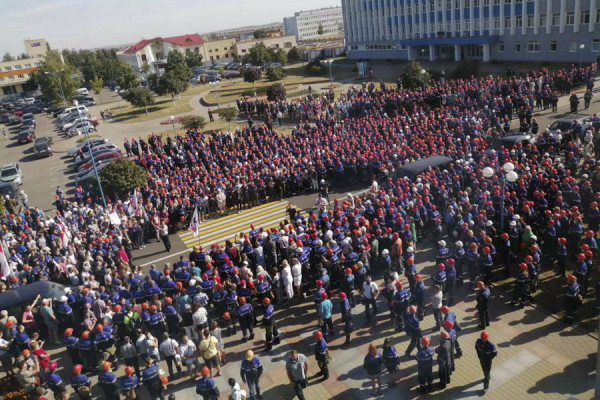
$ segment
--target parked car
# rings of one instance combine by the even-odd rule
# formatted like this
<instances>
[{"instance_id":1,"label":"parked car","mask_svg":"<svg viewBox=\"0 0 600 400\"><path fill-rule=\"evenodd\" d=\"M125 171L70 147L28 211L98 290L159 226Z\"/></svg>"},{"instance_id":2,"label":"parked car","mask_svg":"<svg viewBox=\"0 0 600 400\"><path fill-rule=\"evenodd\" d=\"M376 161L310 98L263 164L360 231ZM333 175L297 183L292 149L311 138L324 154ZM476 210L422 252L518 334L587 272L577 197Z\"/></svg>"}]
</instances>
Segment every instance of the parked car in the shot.
<instances>
[{"instance_id":1,"label":"parked car","mask_svg":"<svg viewBox=\"0 0 600 400\"><path fill-rule=\"evenodd\" d=\"M111 144L104 145L98 146L92 149L92 156L95 157L101 154L115 152L122 154L120 149L118 149L115 145ZM76 157L72 164L73 170L77 171L81 165L87 164L90 160L89 149L87 153L83 153L83 158L79 157Z\"/></svg>"},{"instance_id":2,"label":"parked car","mask_svg":"<svg viewBox=\"0 0 600 400\"><path fill-rule=\"evenodd\" d=\"M21 119L17 116L16 116L12 114L6 113L0 115L0 123L3 124L11 125L12 126L17 125L21 123Z\"/></svg>"},{"instance_id":3,"label":"parked car","mask_svg":"<svg viewBox=\"0 0 600 400\"><path fill-rule=\"evenodd\" d=\"M90 138L89 141L84 141L71 148L67 150L67 154L72 157L75 157L78 153L80 149L84 152L88 152L88 142L92 148L105 144L111 143L111 140L107 138Z\"/></svg>"},{"instance_id":4,"label":"parked car","mask_svg":"<svg viewBox=\"0 0 600 400\"><path fill-rule=\"evenodd\" d=\"M114 159L121 158L122 158L122 154L119 152L109 152L107 153L103 153L96 156L95 156L94 160L96 164L102 161L103 162ZM84 171L90 169L93 165L90 159L88 162L84 164L79 167L78 171Z\"/></svg>"},{"instance_id":5,"label":"parked car","mask_svg":"<svg viewBox=\"0 0 600 400\"><path fill-rule=\"evenodd\" d=\"M7 196L14 199L17 197L18 193L18 184L13 181L14 182L0 182L0 194L4 199Z\"/></svg>"},{"instance_id":6,"label":"parked car","mask_svg":"<svg viewBox=\"0 0 600 400\"><path fill-rule=\"evenodd\" d=\"M529 134L514 134L516 135L511 135L494 139L495 140L491 143L486 152L489 153L493 151L497 152L503 149L511 149L515 147L519 144L525 146L529 144L535 144L536 140L536 136Z\"/></svg>"},{"instance_id":7,"label":"parked car","mask_svg":"<svg viewBox=\"0 0 600 400\"><path fill-rule=\"evenodd\" d=\"M39 138L35 139L33 147L34 152L37 158L39 158L52 155L51 145L53 141L52 137L48 136L44 136Z\"/></svg>"},{"instance_id":8,"label":"parked car","mask_svg":"<svg viewBox=\"0 0 600 400\"><path fill-rule=\"evenodd\" d=\"M85 117L82 119L78 117L72 121L69 122L65 124L63 124L62 129L63 131L67 131L73 127L75 126L80 128L82 120L86 122L89 122L93 127L97 126L99 122L94 118Z\"/></svg>"},{"instance_id":9,"label":"parked car","mask_svg":"<svg viewBox=\"0 0 600 400\"><path fill-rule=\"evenodd\" d=\"M86 133L86 129L88 133L92 131L96 133L97 130L93 124L91 122L87 121L82 121L84 122L79 122L69 129L66 133L67 137L79 136Z\"/></svg>"},{"instance_id":10,"label":"parked car","mask_svg":"<svg viewBox=\"0 0 600 400\"><path fill-rule=\"evenodd\" d=\"M75 182L77 186L81 186L82 185L87 181L93 178L95 174L94 170L95 169L91 168L89 169L81 172L76 175ZM108 165L112 162L116 160L116 158L107 161L98 163L96 166L96 170L99 172Z\"/></svg>"},{"instance_id":11,"label":"parked car","mask_svg":"<svg viewBox=\"0 0 600 400\"><path fill-rule=\"evenodd\" d=\"M0 182L13 182L19 185L23 184L23 179L22 172L19 165L16 163L12 163L8 164L4 164L0 170Z\"/></svg>"},{"instance_id":12,"label":"parked car","mask_svg":"<svg viewBox=\"0 0 600 400\"><path fill-rule=\"evenodd\" d=\"M17 140L19 144L24 144L32 142L35 138L35 134L31 131L29 132L25 132L19 133Z\"/></svg>"}]
</instances>

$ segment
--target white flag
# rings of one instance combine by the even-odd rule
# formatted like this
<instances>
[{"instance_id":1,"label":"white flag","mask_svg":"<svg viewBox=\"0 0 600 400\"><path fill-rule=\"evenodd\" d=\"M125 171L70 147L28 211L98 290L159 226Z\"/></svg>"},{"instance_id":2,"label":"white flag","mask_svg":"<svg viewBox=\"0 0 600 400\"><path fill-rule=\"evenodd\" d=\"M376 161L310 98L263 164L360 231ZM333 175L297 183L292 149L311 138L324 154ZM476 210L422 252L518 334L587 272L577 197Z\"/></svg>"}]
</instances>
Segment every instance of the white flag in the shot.
<instances>
[{"instance_id":1,"label":"white flag","mask_svg":"<svg viewBox=\"0 0 600 400\"><path fill-rule=\"evenodd\" d=\"M11 270L6 256L8 253L5 254L5 244L3 241L1 246L0 244L0 279L6 279L6 277L10 274Z\"/></svg>"},{"instance_id":2,"label":"white flag","mask_svg":"<svg viewBox=\"0 0 600 400\"><path fill-rule=\"evenodd\" d=\"M138 216L139 211L139 207L137 195L137 190L136 192L135 189L133 194L130 198L130 202L128 210L130 214L134 216Z\"/></svg>"},{"instance_id":3,"label":"white flag","mask_svg":"<svg viewBox=\"0 0 600 400\"><path fill-rule=\"evenodd\" d=\"M198 210L196 206L190 222L190 229L194 235L194 237L197 237L199 232L198 215Z\"/></svg>"}]
</instances>

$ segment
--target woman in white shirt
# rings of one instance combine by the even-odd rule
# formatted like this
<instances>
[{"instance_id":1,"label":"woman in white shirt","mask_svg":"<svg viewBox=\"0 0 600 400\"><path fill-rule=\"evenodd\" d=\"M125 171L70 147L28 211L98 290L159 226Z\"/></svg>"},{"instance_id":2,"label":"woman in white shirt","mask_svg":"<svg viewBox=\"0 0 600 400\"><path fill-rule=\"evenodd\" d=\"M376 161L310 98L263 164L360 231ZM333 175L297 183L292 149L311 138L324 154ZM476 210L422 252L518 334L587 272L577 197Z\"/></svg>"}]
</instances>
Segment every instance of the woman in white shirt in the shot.
<instances>
[{"instance_id":1,"label":"woman in white shirt","mask_svg":"<svg viewBox=\"0 0 600 400\"><path fill-rule=\"evenodd\" d=\"M294 297L293 286L293 280L291 268L286 259L282 263L282 267L281 275L283 286L283 290L286 297L290 300Z\"/></svg>"},{"instance_id":2,"label":"woman in white shirt","mask_svg":"<svg viewBox=\"0 0 600 400\"><path fill-rule=\"evenodd\" d=\"M297 297L300 298L302 294L302 266L297 258L292 258L292 265L291 269L293 280L294 291Z\"/></svg>"}]
</instances>

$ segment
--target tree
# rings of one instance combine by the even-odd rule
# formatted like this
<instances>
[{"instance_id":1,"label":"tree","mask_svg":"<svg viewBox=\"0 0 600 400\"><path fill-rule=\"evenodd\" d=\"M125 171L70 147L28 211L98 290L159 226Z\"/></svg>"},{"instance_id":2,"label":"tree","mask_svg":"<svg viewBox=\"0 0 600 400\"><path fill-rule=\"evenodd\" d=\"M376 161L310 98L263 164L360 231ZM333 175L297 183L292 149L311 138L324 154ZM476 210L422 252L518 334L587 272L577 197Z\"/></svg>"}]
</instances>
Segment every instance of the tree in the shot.
<instances>
[{"instance_id":1,"label":"tree","mask_svg":"<svg viewBox=\"0 0 600 400\"><path fill-rule=\"evenodd\" d=\"M286 97L286 91L285 87L283 83L276 83L272 85L267 89L267 98L269 101L284 100Z\"/></svg>"},{"instance_id":2,"label":"tree","mask_svg":"<svg viewBox=\"0 0 600 400\"><path fill-rule=\"evenodd\" d=\"M2 215L3 216L5 212L5 203L4 196L0 196L0 215Z\"/></svg>"},{"instance_id":3,"label":"tree","mask_svg":"<svg viewBox=\"0 0 600 400\"><path fill-rule=\"evenodd\" d=\"M413 90L421 88L425 85L430 82L431 78L430 74L421 66L421 64L414 60L412 60L404 74L402 76L402 81L403 87L409 89ZM423 75L422 71L426 71Z\"/></svg>"},{"instance_id":4,"label":"tree","mask_svg":"<svg viewBox=\"0 0 600 400\"><path fill-rule=\"evenodd\" d=\"M253 83L253 88L255 88L255 82L261 79L262 77L262 71L258 68L251 67L249 68L243 68L241 72L244 81L247 82Z\"/></svg>"},{"instance_id":5,"label":"tree","mask_svg":"<svg viewBox=\"0 0 600 400\"><path fill-rule=\"evenodd\" d=\"M3 57L2 60L4 62L14 61L16 59L8 52L6 52Z\"/></svg>"},{"instance_id":6,"label":"tree","mask_svg":"<svg viewBox=\"0 0 600 400\"><path fill-rule=\"evenodd\" d=\"M341 35L343 35L344 31L344 27L342 22L339 22L337 25L338 33Z\"/></svg>"},{"instance_id":7,"label":"tree","mask_svg":"<svg viewBox=\"0 0 600 400\"><path fill-rule=\"evenodd\" d=\"M171 51L167 57L167 64L165 68L165 72L172 72L172 74L180 80L189 81L191 74L191 70L187 63L185 53L178 51Z\"/></svg>"},{"instance_id":8,"label":"tree","mask_svg":"<svg viewBox=\"0 0 600 400\"><path fill-rule=\"evenodd\" d=\"M118 64L116 74L115 80L118 85L124 90L135 88L139 85L139 77L135 72L132 66L125 64Z\"/></svg>"},{"instance_id":9,"label":"tree","mask_svg":"<svg viewBox=\"0 0 600 400\"><path fill-rule=\"evenodd\" d=\"M141 72L146 75L150 72L151 68L149 64L148 63L144 63L140 69L140 73Z\"/></svg>"},{"instance_id":10,"label":"tree","mask_svg":"<svg viewBox=\"0 0 600 400\"><path fill-rule=\"evenodd\" d=\"M325 70L324 66L321 64L320 60L315 60L306 64L304 68L305 72L312 76L317 76L323 74Z\"/></svg>"},{"instance_id":11,"label":"tree","mask_svg":"<svg viewBox=\"0 0 600 400\"><path fill-rule=\"evenodd\" d=\"M171 95L174 107L175 106L174 97L178 96L188 88L189 84L188 80L181 80L174 69L165 73L163 76L159 77L155 74L149 75L148 80L150 89L159 95Z\"/></svg>"},{"instance_id":12,"label":"tree","mask_svg":"<svg viewBox=\"0 0 600 400\"><path fill-rule=\"evenodd\" d=\"M199 52L195 52L191 51L184 54L186 55L185 59L187 66L191 69L202 66L203 64L203 56Z\"/></svg>"},{"instance_id":13,"label":"tree","mask_svg":"<svg viewBox=\"0 0 600 400\"><path fill-rule=\"evenodd\" d=\"M180 124L181 122L182 127L188 131L192 130L201 131L207 124L206 120L204 117L198 116L193 117L189 116L191 117L184 117L180 119Z\"/></svg>"},{"instance_id":14,"label":"tree","mask_svg":"<svg viewBox=\"0 0 600 400\"><path fill-rule=\"evenodd\" d=\"M279 49L275 52L273 61L279 62L282 66L283 65L287 64L288 58L284 50L283 49Z\"/></svg>"},{"instance_id":15,"label":"tree","mask_svg":"<svg viewBox=\"0 0 600 400\"><path fill-rule=\"evenodd\" d=\"M76 96L76 91L80 86L81 82L73 67L62 62L59 53L55 52L51 52L46 55L45 60L37 71L33 74L33 78L40 87L45 96L53 103L58 103L62 102L62 93L66 102L70 102Z\"/></svg>"},{"instance_id":16,"label":"tree","mask_svg":"<svg viewBox=\"0 0 600 400\"><path fill-rule=\"evenodd\" d=\"M19 61L20 60L22 60L29 59L29 55L27 53L24 52L22 53L18 56Z\"/></svg>"},{"instance_id":17,"label":"tree","mask_svg":"<svg viewBox=\"0 0 600 400\"><path fill-rule=\"evenodd\" d=\"M101 92L103 85L103 79L99 77L95 77L91 82L90 80L90 85L95 94L99 94Z\"/></svg>"},{"instance_id":18,"label":"tree","mask_svg":"<svg viewBox=\"0 0 600 400\"><path fill-rule=\"evenodd\" d=\"M135 88L131 88L124 92L123 98L129 102L134 106L140 108L144 108L148 115L148 106L152 105L155 101L153 92L148 89L141 87L137 87Z\"/></svg>"},{"instance_id":19,"label":"tree","mask_svg":"<svg viewBox=\"0 0 600 400\"><path fill-rule=\"evenodd\" d=\"M147 173L144 168L133 162L125 158L121 158L113 162L109 165L103 168L99 174L103 189L108 195L115 195L122 198L126 196L136 188L145 186L149 178Z\"/></svg>"},{"instance_id":20,"label":"tree","mask_svg":"<svg viewBox=\"0 0 600 400\"><path fill-rule=\"evenodd\" d=\"M267 71L266 75L268 79L274 81L283 79L284 75L284 71L283 68L279 67L270 67Z\"/></svg>"},{"instance_id":21,"label":"tree","mask_svg":"<svg viewBox=\"0 0 600 400\"><path fill-rule=\"evenodd\" d=\"M299 49L295 46L291 48L287 54L287 58L290 62L294 62L299 60L301 57L301 55Z\"/></svg>"},{"instance_id":22,"label":"tree","mask_svg":"<svg viewBox=\"0 0 600 400\"><path fill-rule=\"evenodd\" d=\"M253 34L254 39L258 39L265 38L267 37L267 33L266 29L262 29L262 28L254 31Z\"/></svg>"},{"instance_id":23,"label":"tree","mask_svg":"<svg viewBox=\"0 0 600 400\"><path fill-rule=\"evenodd\" d=\"M450 78L455 79L469 79L473 76L475 77L479 76L481 63L475 60L463 60L458 64L450 75Z\"/></svg>"},{"instance_id":24,"label":"tree","mask_svg":"<svg viewBox=\"0 0 600 400\"><path fill-rule=\"evenodd\" d=\"M319 36L320 35L323 35L324 31L324 28L322 24L323 23L319 23L317 32Z\"/></svg>"},{"instance_id":25,"label":"tree","mask_svg":"<svg viewBox=\"0 0 600 400\"><path fill-rule=\"evenodd\" d=\"M263 42L258 42L249 49L248 55L248 59L251 64L257 66L261 66L273 59L272 55L269 50Z\"/></svg>"},{"instance_id":26,"label":"tree","mask_svg":"<svg viewBox=\"0 0 600 400\"><path fill-rule=\"evenodd\" d=\"M226 120L229 124L229 128L231 128L231 122L238 117L238 111L236 107L229 107L219 110L219 114L221 118Z\"/></svg>"}]
</instances>

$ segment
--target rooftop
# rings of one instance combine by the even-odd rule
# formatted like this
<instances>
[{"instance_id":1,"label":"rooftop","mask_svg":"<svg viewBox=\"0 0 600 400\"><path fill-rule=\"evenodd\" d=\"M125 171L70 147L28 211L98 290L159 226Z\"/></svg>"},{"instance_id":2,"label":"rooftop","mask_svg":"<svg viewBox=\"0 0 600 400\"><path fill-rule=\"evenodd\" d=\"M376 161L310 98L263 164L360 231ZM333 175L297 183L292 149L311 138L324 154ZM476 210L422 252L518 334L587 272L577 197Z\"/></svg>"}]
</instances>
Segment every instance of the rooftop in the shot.
<instances>
[{"instance_id":1,"label":"rooftop","mask_svg":"<svg viewBox=\"0 0 600 400\"><path fill-rule=\"evenodd\" d=\"M143 40L131 46L124 51L124 53L134 53L140 50L145 47L149 44L156 41L161 41L166 42L180 46L190 46L199 44L203 44L205 42L204 38L197 34L187 34L183 35L163 38L164 37L157 37L150 39Z\"/></svg>"}]
</instances>

